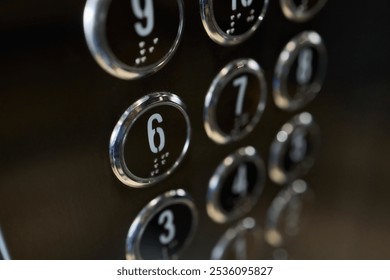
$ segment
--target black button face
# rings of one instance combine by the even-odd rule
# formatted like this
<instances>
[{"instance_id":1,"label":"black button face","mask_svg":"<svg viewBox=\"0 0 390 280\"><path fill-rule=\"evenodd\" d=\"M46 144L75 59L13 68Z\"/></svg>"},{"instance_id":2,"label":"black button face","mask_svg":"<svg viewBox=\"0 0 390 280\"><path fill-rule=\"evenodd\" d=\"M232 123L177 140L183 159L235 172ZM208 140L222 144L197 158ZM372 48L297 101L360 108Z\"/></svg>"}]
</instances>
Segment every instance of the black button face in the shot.
<instances>
[{"instance_id":1,"label":"black button face","mask_svg":"<svg viewBox=\"0 0 390 280\"><path fill-rule=\"evenodd\" d=\"M323 8L327 1L328 0L280 0L282 10L285 16L289 19L293 21L299 22L303 22L308 20L312 18Z\"/></svg>"},{"instance_id":2,"label":"black button face","mask_svg":"<svg viewBox=\"0 0 390 280\"><path fill-rule=\"evenodd\" d=\"M308 31L300 34L293 38L286 46L280 55L275 69L275 73L273 93L275 103L281 109L289 111L294 111L302 108L315 98L320 91L322 87L325 77L327 65L327 52L321 38L317 33Z\"/></svg>"},{"instance_id":3,"label":"black button face","mask_svg":"<svg viewBox=\"0 0 390 280\"><path fill-rule=\"evenodd\" d=\"M185 110L185 106L177 96L169 93L154 93L140 99L127 109L118 122L112 133L110 144L110 155L112 167L115 174L124 184L133 187L144 187L158 182L164 179L176 169L183 159L188 149L189 145L191 130L188 116Z\"/></svg>"},{"instance_id":4,"label":"black button face","mask_svg":"<svg viewBox=\"0 0 390 280\"><path fill-rule=\"evenodd\" d=\"M145 228L145 229L140 240L140 251L142 259L170 259L178 254L191 232L193 220L192 213L189 207L183 204L174 204L166 207L158 212L150 221Z\"/></svg>"},{"instance_id":5,"label":"black button face","mask_svg":"<svg viewBox=\"0 0 390 280\"><path fill-rule=\"evenodd\" d=\"M188 244L194 234L197 223L197 215L195 207L190 197L186 194L184 190L172 190L154 199L142 210L129 229L126 246L128 259L177 259L182 251Z\"/></svg>"},{"instance_id":6,"label":"black button face","mask_svg":"<svg viewBox=\"0 0 390 280\"><path fill-rule=\"evenodd\" d=\"M216 244L211 254L211 259L216 260L238 260L259 259L261 250L262 243L262 233L259 227L256 226L256 221L252 218L245 218L239 222L236 226L229 228Z\"/></svg>"},{"instance_id":7,"label":"black button face","mask_svg":"<svg viewBox=\"0 0 390 280\"><path fill-rule=\"evenodd\" d=\"M277 134L271 146L269 165L269 177L276 183L281 184L290 183L294 180L297 179L306 174L313 164L319 148L320 140L320 133L318 127L309 113L303 113L296 116L282 127L282 128Z\"/></svg>"},{"instance_id":8,"label":"black button face","mask_svg":"<svg viewBox=\"0 0 390 280\"><path fill-rule=\"evenodd\" d=\"M262 113L265 107L267 93L266 84L263 73L259 65L251 59L235 60L223 68L214 80L210 88L205 100L204 124L206 132L211 139L217 143L224 144L241 139L251 132L259 121Z\"/></svg>"},{"instance_id":9,"label":"black button face","mask_svg":"<svg viewBox=\"0 0 390 280\"><path fill-rule=\"evenodd\" d=\"M280 247L285 244L287 239L294 237L298 234L300 227L300 223L303 206L303 201L304 195L308 193L307 183L301 180L296 180L280 191L274 199L267 211L265 227L265 239L272 247Z\"/></svg>"},{"instance_id":10,"label":"black button face","mask_svg":"<svg viewBox=\"0 0 390 280\"><path fill-rule=\"evenodd\" d=\"M210 217L215 221L219 223L225 223L241 216L250 211L258 199L262 191L265 180L265 173L263 163L253 147L247 147L240 149L225 159L216 170L209 183L209 187L207 197L207 211Z\"/></svg>"},{"instance_id":11,"label":"black button face","mask_svg":"<svg viewBox=\"0 0 390 280\"><path fill-rule=\"evenodd\" d=\"M160 104L151 108L146 108L144 112L133 123L126 137L124 148L124 158L127 168L137 177L143 178L156 177L169 171L181 155L184 148L187 142L187 123L182 113L179 109L168 104Z\"/></svg>"},{"instance_id":12,"label":"black button face","mask_svg":"<svg viewBox=\"0 0 390 280\"><path fill-rule=\"evenodd\" d=\"M167 1L159 0L88 0L84 14L84 29L88 45L97 62L109 73L119 78L126 79L136 79L155 72L165 65L177 49L183 30L183 4L182 0Z\"/></svg>"},{"instance_id":13,"label":"black button face","mask_svg":"<svg viewBox=\"0 0 390 280\"><path fill-rule=\"evenodd\" d=\"M268 6L268 0L212 0L206 1L200 0L202 22L208 34L212 40L222 45L232 45L240 43L249 38L257 29L264 17Z\"/></svg>"}]
</instances>

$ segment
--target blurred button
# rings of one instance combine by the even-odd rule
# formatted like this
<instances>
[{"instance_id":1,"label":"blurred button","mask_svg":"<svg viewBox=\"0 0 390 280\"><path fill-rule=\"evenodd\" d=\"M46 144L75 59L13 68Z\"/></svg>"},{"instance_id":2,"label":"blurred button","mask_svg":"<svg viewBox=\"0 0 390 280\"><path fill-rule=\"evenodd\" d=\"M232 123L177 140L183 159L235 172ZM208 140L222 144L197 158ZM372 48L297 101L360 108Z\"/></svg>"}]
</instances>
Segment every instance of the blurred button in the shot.
<instances>
[{"instance_id":1,"label":"blurred button","mask_svg":"<svg viewBox=\"0 0 390 280\"><path fill-rule=\"evenodd\" d=\"M251 59L239 59L230 63L222 69L212 82L205 99L204 118L204 125L206 132L210 139L219 144L224 144L242 139L252 131L258 123L265 108L266 104L267 91L266 82L263 71L257 62Z\"/></svg>"},{"instance_id":2,"label":"blurred button","mask_svg":"<svg viewBox=\"0 0 390 280\"><path fill-rule=\"evenodd\" d=\"M193 237L197 224L197 214L194 203L187 193L182 189L170 191L154 199L147 205L142 210L135 219L130 228L127 236L126 245L126 258L131 260L134 259L157 260L164 259L177 259Z\"/></svg>"},{"instance_id":3,"label":"blurred button","mask_svg":"<svg viewBox=\"0 0 390 280\"><path fill-rule=\"evenodd\" d=\"M115 127L111 136L109 153L113 171L120 181L130 187L145 187L161 181L172 173L179 165L182 161L188 149L190 141L191 131L189 118L186 112L186 107L179 97L173 94L164 92L157 92L148 95L137 101L126 110Z\"/></svg>"},{"instance_id":4,"label":"blurred button","mask_svg":"<svg viewBox=\"0 0 390 280\"><path fill-rule=\"evenodd\" d=\"M200 7L202 23L209 37L215 42L222 45L236 45L248 39L257 29L260 25L267 11L269 0L200 0Z\"/></svg>"},{"instance_id":5,"label":"blurred button","mask_svg":"<svg viewBox=\"0 0 390 280\"><path fill-rule=\"evenodd\" d=\"M265 168L263 162L254 148L249 146L249 147L242 148L225 158L221 164L217 168L210 180L207 196L207 212L211 219L218 223L225 223L242 216L251 210L256 203L263 190L265 181Z\"/></svg>"},{"instance_id":6,"label":"blurred button","mask_svg":"<svg viewBox=\"0 0 390 280\"><path fill-rule=\"evenodd\" d=\"M307 173L312 166L316 157L320 143L320 133L319 128L310 114L305 112L293 117L288 123L284 124L280 131L277 134L271 145L269 163L269 175L272 181L278 184L282 184L289 183L301 177Z\"/></svg>"},{"instance_id":7,"label":"blurred button","mask_svg":"<svg viewBox=\"0 0 390 280\"><path fill-rule=\"evenodd\" d=\"M293 21L299 22L303 22L308 20L312 18L323 8L327 1L328 0L280 0L281 7L284 14L287 18Z\"/></svg>"},{"instance_id":8,"label":"blurred button","mask_svg":"<svg viewBox=\"0 0 390 280\"><path fill-rule=\"evenodd\" d=\"M174 1L158 0L131 0L127 1L109 0L87 0L84 12L84 31L88 46L96 62L106 71L115 77L128 80L140 78L157 71L163 67L173 55L177 48L183 32L183 0Z\"/></svg>"},{"instance_id":9,"label":"blurred button","mask_svg":"<svg viewBox=\"0 0 390 280\"><path fill-rule=\"evenodd\" d=\"M7 246L3 235L1 227L0 228L0 260L9 260L11 259L9 254Z\"/></svg>"},{"instance_id":10,"label":"blurred button","mask_svg":"<svg viewBox=\"0 0 390 280\"><path fill-rule=\"evenodd\" d=\"M265 239L269 245L276 247L280 247L285 244L286 240L290 239L298 234L301 217L301 214L303 206L303 196L308 193L307 183L301 180L297 180L292 183L280 191L275 198L267 211L265 226ZM274 258L283 258L279 253L279 257L274 255ZM279 251L280 254L283 251Z\"/></svg>"},{"instance_id":11,"label":"blurred button","mask_svg":"<svg viewBox=\"0 0 390 280\"><path fill-rule=\"evenodd\" d=\"M322 87L325 77L327 65L327 51L319 34L312 31L306 31L293 38L285 47L280 55L275 69L273 85L273 95L275 103L279 108L288 111L295 111L302 108L315 98Z\"/></svg>"},{"instance_id":12,"label":"blurred button","mask_svg":"<svg viewBox=\"0 0 390 280\"><path fill-rule=\"evenodd\" d=\"M227 230L217 243L213 249L211 255L211 260L235 260L258 259L261 251L261 246L263 237L262 233L260 229L253 218L248 217L242 220L235 226Z\"/></svg>"}]
</instances>

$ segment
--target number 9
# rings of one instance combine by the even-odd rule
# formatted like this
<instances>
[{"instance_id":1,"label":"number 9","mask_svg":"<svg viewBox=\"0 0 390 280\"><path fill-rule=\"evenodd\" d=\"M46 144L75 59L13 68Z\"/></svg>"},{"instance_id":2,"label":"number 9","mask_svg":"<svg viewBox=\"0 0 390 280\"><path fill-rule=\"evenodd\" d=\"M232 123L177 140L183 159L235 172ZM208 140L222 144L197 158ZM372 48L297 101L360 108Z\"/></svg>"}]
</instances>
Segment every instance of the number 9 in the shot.
<instances>
[{"instance_id":1,"label":"number 9","mask_svg":"<svg viewBox=\"0 0 390 280\"><path fill-rule=\"evenodd\" d=\"M141 4L141 0L131 0L131 5L135 16L140 20L146 19L146 24L144 27L141 22L136 22L134 26L136 31L139 36L144 37L149 36L152 31L154 27L154 13L153 0L144 0L145 4L143 9L142 10Z\"/></svg>"}]
</instances>

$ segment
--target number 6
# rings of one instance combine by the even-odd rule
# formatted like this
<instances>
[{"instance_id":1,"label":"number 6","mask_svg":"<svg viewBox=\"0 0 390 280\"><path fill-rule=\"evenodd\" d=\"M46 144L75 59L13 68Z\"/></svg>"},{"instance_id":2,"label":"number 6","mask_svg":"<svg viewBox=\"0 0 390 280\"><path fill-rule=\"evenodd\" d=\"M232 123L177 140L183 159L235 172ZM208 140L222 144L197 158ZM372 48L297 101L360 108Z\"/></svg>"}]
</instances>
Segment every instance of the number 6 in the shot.
<instances>
[{"instance_id":1,"label":"number 6","mask_svg":"<svg viewBox=\"0 0 390 280\"><path fill-rule=\"evenodd\" d=\"M165 135L163 130L161 127L153 128L153 121L157 121L158 123L162 123L163 119L161 115L157 113L151 116L148 121L147 126L148 139L149 145L151 152L156 154L157 153L162 151L165 145ZM159 147L156 147L155 139L154 138L156 133L159 135L160 141Z\"/></svg>"}]
</instances>

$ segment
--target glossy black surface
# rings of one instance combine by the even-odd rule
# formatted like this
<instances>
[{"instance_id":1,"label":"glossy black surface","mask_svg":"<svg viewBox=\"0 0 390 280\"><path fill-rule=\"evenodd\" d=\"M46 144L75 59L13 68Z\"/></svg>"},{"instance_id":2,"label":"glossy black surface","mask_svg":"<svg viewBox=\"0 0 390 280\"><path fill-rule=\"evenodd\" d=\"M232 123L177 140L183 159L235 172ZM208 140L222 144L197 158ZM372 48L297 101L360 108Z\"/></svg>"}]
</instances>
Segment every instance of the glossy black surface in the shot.
<instances>
[{"instance_id":1,"label":"glossy black surface","mask_svg":"<svg viewBox=\"0 0 390 280\"><path fill-rule=\"evenodd\" d=\"M265 20L252 38L237 47L222 47L211 41L204 30L200 19L198 1L185 1L185 26L182 41L172 60L155 75L136 81L123 81L110 76L97 65L88 50L83 33L82 18L85 1L8 1L0 2L0 155L0 223L11 257L17 259L124 259L126 234L135 216L150 200L169 189L183 188L193 196L199 212L199 224L195 238L183 255L183 259L209 258L212 249L220 237L231 224L222 226L210 221L205 208L208 181L221 160L240 147L252 144L266 160L271 142L279 128L294 115L276 108L270 95L274 67L281 50L292 37L304 30L315 30L323 37L329 53L329 67L323 91L304 110L313 114L322 131L321 152L312 170L304 178L315 195L315 200L305 208L300 233L286 247L291 259L389 259L390 235L389 143L390 93L390 33L389 2L385 0L367 1L329 1L323 10L312 20L303 24L290 22L282 15L278 1L271 1ZM180 96L187 106L193 129L192 143L187 157L177 172L160 184L147 189L131 189L119 182L111 170L108 153L110 134L121 114L136 100L154 91L168 91ZM223 146L217 145L208 138L203 128L203 112L204 98L212 80L221 68L229 62L240 57L253 57L264 69L269 88L269 96L265 112L253 133L240 142ZM263 226L267 207L281 188L268 181L257 206L250 214Z\"/></svg>"}]
</instances>

